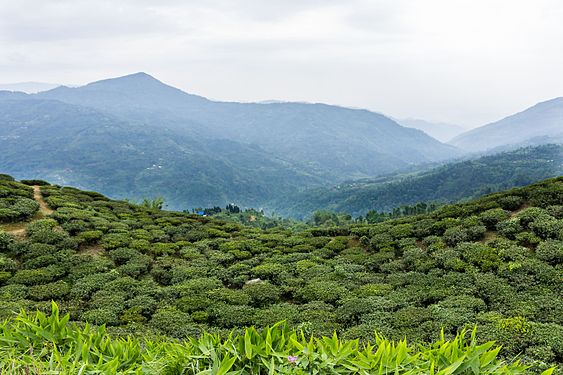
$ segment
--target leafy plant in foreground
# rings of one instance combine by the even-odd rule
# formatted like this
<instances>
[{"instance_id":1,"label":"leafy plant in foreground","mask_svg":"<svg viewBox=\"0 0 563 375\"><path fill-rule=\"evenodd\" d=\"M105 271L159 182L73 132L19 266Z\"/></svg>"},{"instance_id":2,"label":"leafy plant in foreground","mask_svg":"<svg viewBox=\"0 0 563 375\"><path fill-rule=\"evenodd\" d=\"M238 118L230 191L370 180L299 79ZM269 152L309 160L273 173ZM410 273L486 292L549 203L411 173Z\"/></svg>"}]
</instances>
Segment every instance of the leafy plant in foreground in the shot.
<instances>
[{"instance_id":1,"label":"leafy plant in foreground","mask_svg":"<svg viewBox=\"0 0 563 375\"><path fill-rule=\"evenodd\" d=\"M474 330L467 340L465 330L448 342L442 333L441 339L432 344L415 347L408 345L406 341L392 342L378 335L375 344L360 344L358 340L341 340L335 333L332 337L308 338L301 332L290 330L284 322L259 331L252 327L239 334L233 333L223 340L217 335L205 333L199 338L189 338L183 342L162 340L151 341L128 338L112 338L106 334L104 326L94 328L88 324L80 327L69 321L69 315L60 316L58 306L53 302L51 314L47 315L41 312L26 314L23 310L17 317L5 321L0 327L0 369L2 373L21 374L206 374L224 375L245 374L374 374L526 374L527 367L518 362L506 363L498 358L500 347L495 348L493 341L478 346ZM552 374L551 368L541 375Z\"/></svg>"}]
</instances>

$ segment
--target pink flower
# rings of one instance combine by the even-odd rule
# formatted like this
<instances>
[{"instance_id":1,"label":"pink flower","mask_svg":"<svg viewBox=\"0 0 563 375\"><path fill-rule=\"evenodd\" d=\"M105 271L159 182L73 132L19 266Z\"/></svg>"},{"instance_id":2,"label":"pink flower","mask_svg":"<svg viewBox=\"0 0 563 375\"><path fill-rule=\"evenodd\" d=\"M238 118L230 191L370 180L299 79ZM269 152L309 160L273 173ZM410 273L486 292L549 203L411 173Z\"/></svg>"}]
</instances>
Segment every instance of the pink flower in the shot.
<instances>
[{"instance_id":1,"label":"pink flower","mask_svg":"<svg viewBox=\"0 0 563 375\"><path fill-rule=\"evenodd\" d=\"M297 356L288 356L287 359L288 359L288 362L292 363L290 364L295 364L297 362L298 358Z\"/></svg>"}]
</instances>

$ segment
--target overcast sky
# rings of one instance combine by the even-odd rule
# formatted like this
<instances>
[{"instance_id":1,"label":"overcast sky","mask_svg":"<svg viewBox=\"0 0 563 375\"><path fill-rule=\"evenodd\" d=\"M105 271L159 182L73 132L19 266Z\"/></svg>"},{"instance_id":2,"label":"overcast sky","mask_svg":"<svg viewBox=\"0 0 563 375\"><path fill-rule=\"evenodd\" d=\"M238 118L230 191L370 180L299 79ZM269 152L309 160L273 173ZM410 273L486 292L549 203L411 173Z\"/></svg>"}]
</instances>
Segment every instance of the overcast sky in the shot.
<instances>
[{"instance_id":1,"label":"overcast sky","mask_svg":"<svg viewBox=\"0 0 563 375\"><path fill-rule=\"evenodd\" d=\"M563 1L551 0L220 0L0 0L0 83L36 81L72 84L81 84L100 79L144 71L167 83L187 91L215 99L249 101L273 99L318 102L366 108L397 117L414 117L469 126L481 125L523 109L539 101L563 95Z\"/></svg>"}]
</instances>

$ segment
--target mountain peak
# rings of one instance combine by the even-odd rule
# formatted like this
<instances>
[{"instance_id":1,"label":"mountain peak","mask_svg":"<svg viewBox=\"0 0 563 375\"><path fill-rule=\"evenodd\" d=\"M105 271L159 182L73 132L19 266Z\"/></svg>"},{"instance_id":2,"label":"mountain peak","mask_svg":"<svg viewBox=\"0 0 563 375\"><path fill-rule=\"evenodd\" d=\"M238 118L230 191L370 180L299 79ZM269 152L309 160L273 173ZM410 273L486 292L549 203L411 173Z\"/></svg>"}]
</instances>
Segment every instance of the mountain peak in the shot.
<instances>
[{"instance_id":1,"label":"mountain peak","mask_svg":"<svg viewBox=\"0 0 563 375\"><path fill-rule=\"evenodd\" d=\"M111 86L120 85L138 85L140 84L144 85L148 84L155 85L160 85L164 86L165 84L152 76L144 72L139 72L127 75L118 77L101 80L90 83L85 86L113 85Z\"/></svg>"},{"instance_id":2,"label":"mountain peak","mask_svg":"<svg viewBox=\"0 0 563 375\"><path fill-rule=\"evenodd\" d=\"M190 94L166 84L144 72L138 72L128 75L96 81L83 86L75 87L61 87L35 95L45 98L58 100L104 110L110 109L119 111L128 106L151 108L160 110L167 107L177 110L196 103L205 103L209 100L202 97ZM131 116L131 112L127 112L127 116Z\"/></svg>"}]
</instances>

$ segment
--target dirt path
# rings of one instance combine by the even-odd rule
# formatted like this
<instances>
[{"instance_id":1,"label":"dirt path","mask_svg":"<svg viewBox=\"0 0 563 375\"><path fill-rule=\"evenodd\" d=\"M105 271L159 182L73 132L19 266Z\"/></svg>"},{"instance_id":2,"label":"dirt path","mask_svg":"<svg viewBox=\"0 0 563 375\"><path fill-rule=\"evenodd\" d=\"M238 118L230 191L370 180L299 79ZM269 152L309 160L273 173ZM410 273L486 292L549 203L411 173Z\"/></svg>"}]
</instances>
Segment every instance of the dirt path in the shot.
<instances>
[{"instance_id":1,"label":"dirt path","mask_svg":"<svg viewBox=\"0 0 563 375\"><path fill-rule=\"evenodd\" d=\"M5 232L10 234L15 237L20 238L22 238L26 236L26 232L25 225L28 223L17 223L19 224L15 225L0 226L0 229Z\"/></svg>"},{"instance_id":2,"label":"dirt path","mask_svg":"<svg viewBox=\"0 0 563 375\"><path fill-rule=\"evenodd\" d=\"M53 213L54 211L48 207L41 194L40 187L40 186L35 185L33 186L34 194L34 199L39 203L40 207L40 212L44 215L48 215Z\"/></svg>"}]
</instances>

